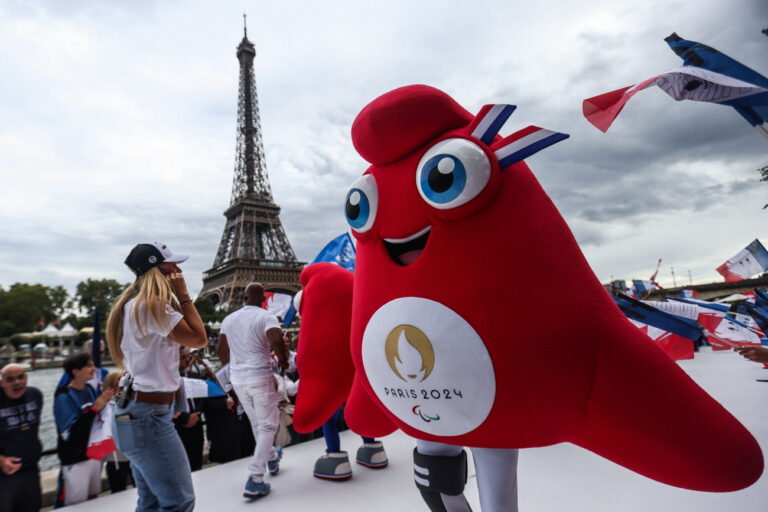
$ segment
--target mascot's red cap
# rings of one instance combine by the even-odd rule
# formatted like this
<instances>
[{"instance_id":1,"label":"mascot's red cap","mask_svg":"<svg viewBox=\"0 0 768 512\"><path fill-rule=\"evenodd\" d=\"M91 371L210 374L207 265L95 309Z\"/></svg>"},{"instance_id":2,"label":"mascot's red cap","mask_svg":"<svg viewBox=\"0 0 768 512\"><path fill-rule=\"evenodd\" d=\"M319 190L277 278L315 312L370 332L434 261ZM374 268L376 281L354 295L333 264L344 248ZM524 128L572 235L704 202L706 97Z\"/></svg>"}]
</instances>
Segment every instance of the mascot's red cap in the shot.
<instances>
[{"instance_id":1,"label":"mascot's red cap","mask_svg":"<svg viewBox=\"0 0 768 512\"><path fill-rule=\"evenodd\" d=\"M352 125L352 140L355 148L364 159L373 165L386 165L399 160L445 132L467 126L475 117L445 93L435 88L423 85L411 85L398 88L379 97L367 105L358 115Z\"/></svg>"}]
</instances>

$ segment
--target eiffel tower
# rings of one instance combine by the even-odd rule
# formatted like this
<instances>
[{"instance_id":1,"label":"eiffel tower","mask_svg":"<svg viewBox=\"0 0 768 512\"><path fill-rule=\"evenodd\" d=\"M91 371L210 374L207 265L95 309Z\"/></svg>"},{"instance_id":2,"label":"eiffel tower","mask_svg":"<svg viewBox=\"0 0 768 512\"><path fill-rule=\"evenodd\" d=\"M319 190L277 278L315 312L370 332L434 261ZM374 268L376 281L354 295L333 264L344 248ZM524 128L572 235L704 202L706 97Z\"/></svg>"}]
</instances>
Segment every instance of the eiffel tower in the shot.
<instances>
[{"instance_id":1,"label":"eiffel tower","mask_svg":"<svg viewBox=\"0 0 768 512\"><path fill-rule=\"evenodd\" d=\"M247 39L247 30L244 25L244 36L237 48L236 54L240 64L236 163L230 205L224 212L226 222L220 244L212 267L203 274L203 287L199 297L207 297L216 305L225 309L233 309L242 305L244 288L249 283L255 281L262 283L267 290L294 294L300 289L298 276L304 263L298 261L279 219L280 207L274 203L267 174L253 67L253 62L256 55L255 46Z\"/></svg>"}]
</instances>

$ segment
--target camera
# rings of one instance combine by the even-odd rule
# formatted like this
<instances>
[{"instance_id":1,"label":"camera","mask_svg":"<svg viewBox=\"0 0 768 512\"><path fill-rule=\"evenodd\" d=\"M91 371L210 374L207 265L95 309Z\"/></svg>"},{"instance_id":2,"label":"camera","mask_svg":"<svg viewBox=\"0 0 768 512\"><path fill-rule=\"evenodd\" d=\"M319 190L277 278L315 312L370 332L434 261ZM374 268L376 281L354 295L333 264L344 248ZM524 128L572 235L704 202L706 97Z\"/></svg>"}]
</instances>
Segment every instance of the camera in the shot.
<instances>
[{"instance_id":1,"label":"camera","mask_svg":"<svg viewBox=\"0 0 768 512\"><path fill-rule=\"evenodd\" d=\"M117 396L117 405L122 408L126 407L130 401L133 390L133 377L126 372L121 379L119 385L119 390Z\"/></svg>"}]
</instances>

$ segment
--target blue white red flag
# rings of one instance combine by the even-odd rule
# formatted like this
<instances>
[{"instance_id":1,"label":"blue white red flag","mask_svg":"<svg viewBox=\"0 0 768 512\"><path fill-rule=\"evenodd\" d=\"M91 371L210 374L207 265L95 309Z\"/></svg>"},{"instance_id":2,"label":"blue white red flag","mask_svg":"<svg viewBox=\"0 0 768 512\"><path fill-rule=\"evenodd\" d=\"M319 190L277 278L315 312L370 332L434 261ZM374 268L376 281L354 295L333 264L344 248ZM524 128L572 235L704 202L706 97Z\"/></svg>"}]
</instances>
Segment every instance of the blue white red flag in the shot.
<instances>
[{"instance_id":1,"label":"blue white red flag","mask_svg":"<svg viewBox=\"0 0 768 512\"><path fill-rule=\"evenodd\" d=\"M687 289L685 290L681 290L679 293L679 297L684 298L692 298L698 295L699 292L696 290Z\"/></svg>"},{"instance_id":2,"label":"blue white red flag","mask_svg":"<svg viewBox=\"0 0 768 512\"><path fill-rule=\"evenodd\" d=\"M194 379L182 377L182 383L184 387L184 392L187 399L210 397L225 396L224 390L215 382L211 380Z\"/></svg>"},{"instance_id":3,"label":"blue white red flag","mask_svg":"<svg viewBox=\"0 0 768 512\"><path fill-rule=\"evenodd\" d=\"M740 281L762 272L768 269L768 252L757 238L745 248L716 269L724 277L726 282L731 282Z\"/></svg>"},{"instance_id":4,"label":"blue white red flag","mask_svg":"<svg viewBox=\"0 0 768 512\"><path fill-rule=\"evenodd\" d=\"M697 305L703 308L709 309L725 313L730 310L730 306L726 304L715 303L696 299L688 298L681 298L671 298L671 300L676 301Z\"/></svg>"},{"instance_id":5,"label":"blue white red flag","mask_svg":"<svg viewBox=\"0 0 768 512\"><path fill-rule=\"evenodd\" d=\"M768 132L762 126L768 119L768 78L758 73L715 49L697 42L685 40L674 33L665 39L673 51L684 60L683 65L634 85L586 99L583 103L583 113L587 120L603 132L607 131L630 98L643 89L656 85L677 101L689 100L715 103L733 107L742 117L768 137Z\"/></svg>"},{"instance_id":6,"label":"blue white red flag","mask_svg":"<svg viewBox=\"0 0 768 512\"><path fill-rule=\"evenodd\" d=\"M628 318L692 340L697 339L702 336L703 332L700 326L696 324L695 320L690 319L663 311L649 304L629 298L625 295L621 295L614 299L616 303L622 311Z\"/></svg>"},{"instance_id":7,"label":"blue white red flag","mask_svg":"<svg viewBox=\"0 0 768 512\"><path fill-rule=\"evenodd\" d=\"M725 345L726 348L743 345L761 345L760 335L741 322L732 317L727 315L720 318L713 316L708 315L700 317L699 323L708 331L708 339L714 348L718 345Z\"/></svg>"},{"instance_id":8,"label":"blue white red flag","mask_svg":"<svg viewBox=\"0 0 768 512\"><path fill-rule=\"evenodd\" d=\"M653 282L649 280L633 280L633 287L634 295L639 298L642 298L646 295L653 290L654 286Z\"/></svg>"},{"instance_id":9,"label":"blue white red flag","mask_svg":"<svg viewBox=\"0 0 768 512\"><path fill-rule=\"evenodd\" d=\"M694 349L692 340L643 323L635 320L628 319L645 334L673 360L681 360L694 359Z\"/></svg>"},{"instance_id":10,"label":"blue white red flag","mask_svg":"<svg viewBox=\"0 0 768 512\"><path fill-rule=\"evenodd\" d=\"M264 300L261 307L276 316L282 318L284 318L291 305L292 295L274 292L264 292Z\"/></svg>"}]
</instances>

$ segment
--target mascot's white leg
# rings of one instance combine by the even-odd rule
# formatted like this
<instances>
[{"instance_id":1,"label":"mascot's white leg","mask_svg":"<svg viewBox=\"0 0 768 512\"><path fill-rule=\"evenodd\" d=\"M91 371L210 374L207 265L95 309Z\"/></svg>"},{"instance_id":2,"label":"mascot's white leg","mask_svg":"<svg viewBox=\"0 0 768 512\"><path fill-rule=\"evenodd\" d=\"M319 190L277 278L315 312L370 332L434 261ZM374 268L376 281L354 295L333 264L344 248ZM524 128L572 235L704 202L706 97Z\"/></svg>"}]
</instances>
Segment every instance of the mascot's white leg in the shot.
<instances>
[{"instance_id":1,"label":"mascot's white leg","mask_svg":"<svg viewBox=\"0 0 768 512\"><path fill-rule=\"evenodd\" d=\"M473 456L481 508L482 512L518 512L517 475L518 449L511 449L471 448Z\"/></svg>"},{"instance_id":2,"label":"mascot's white leg","mask_svg":"<svg viewBox=\"0 0 768 512\"><path fill-rule=\"evenodd\" d=\"M467 466L466 453L461 446L450 445L421 440L417 440L417 447L414 451L414 478L416 484L431 512L471 512L471 508L464 497L463 492L467 479Z\"/></svg>"}]
</instances>

